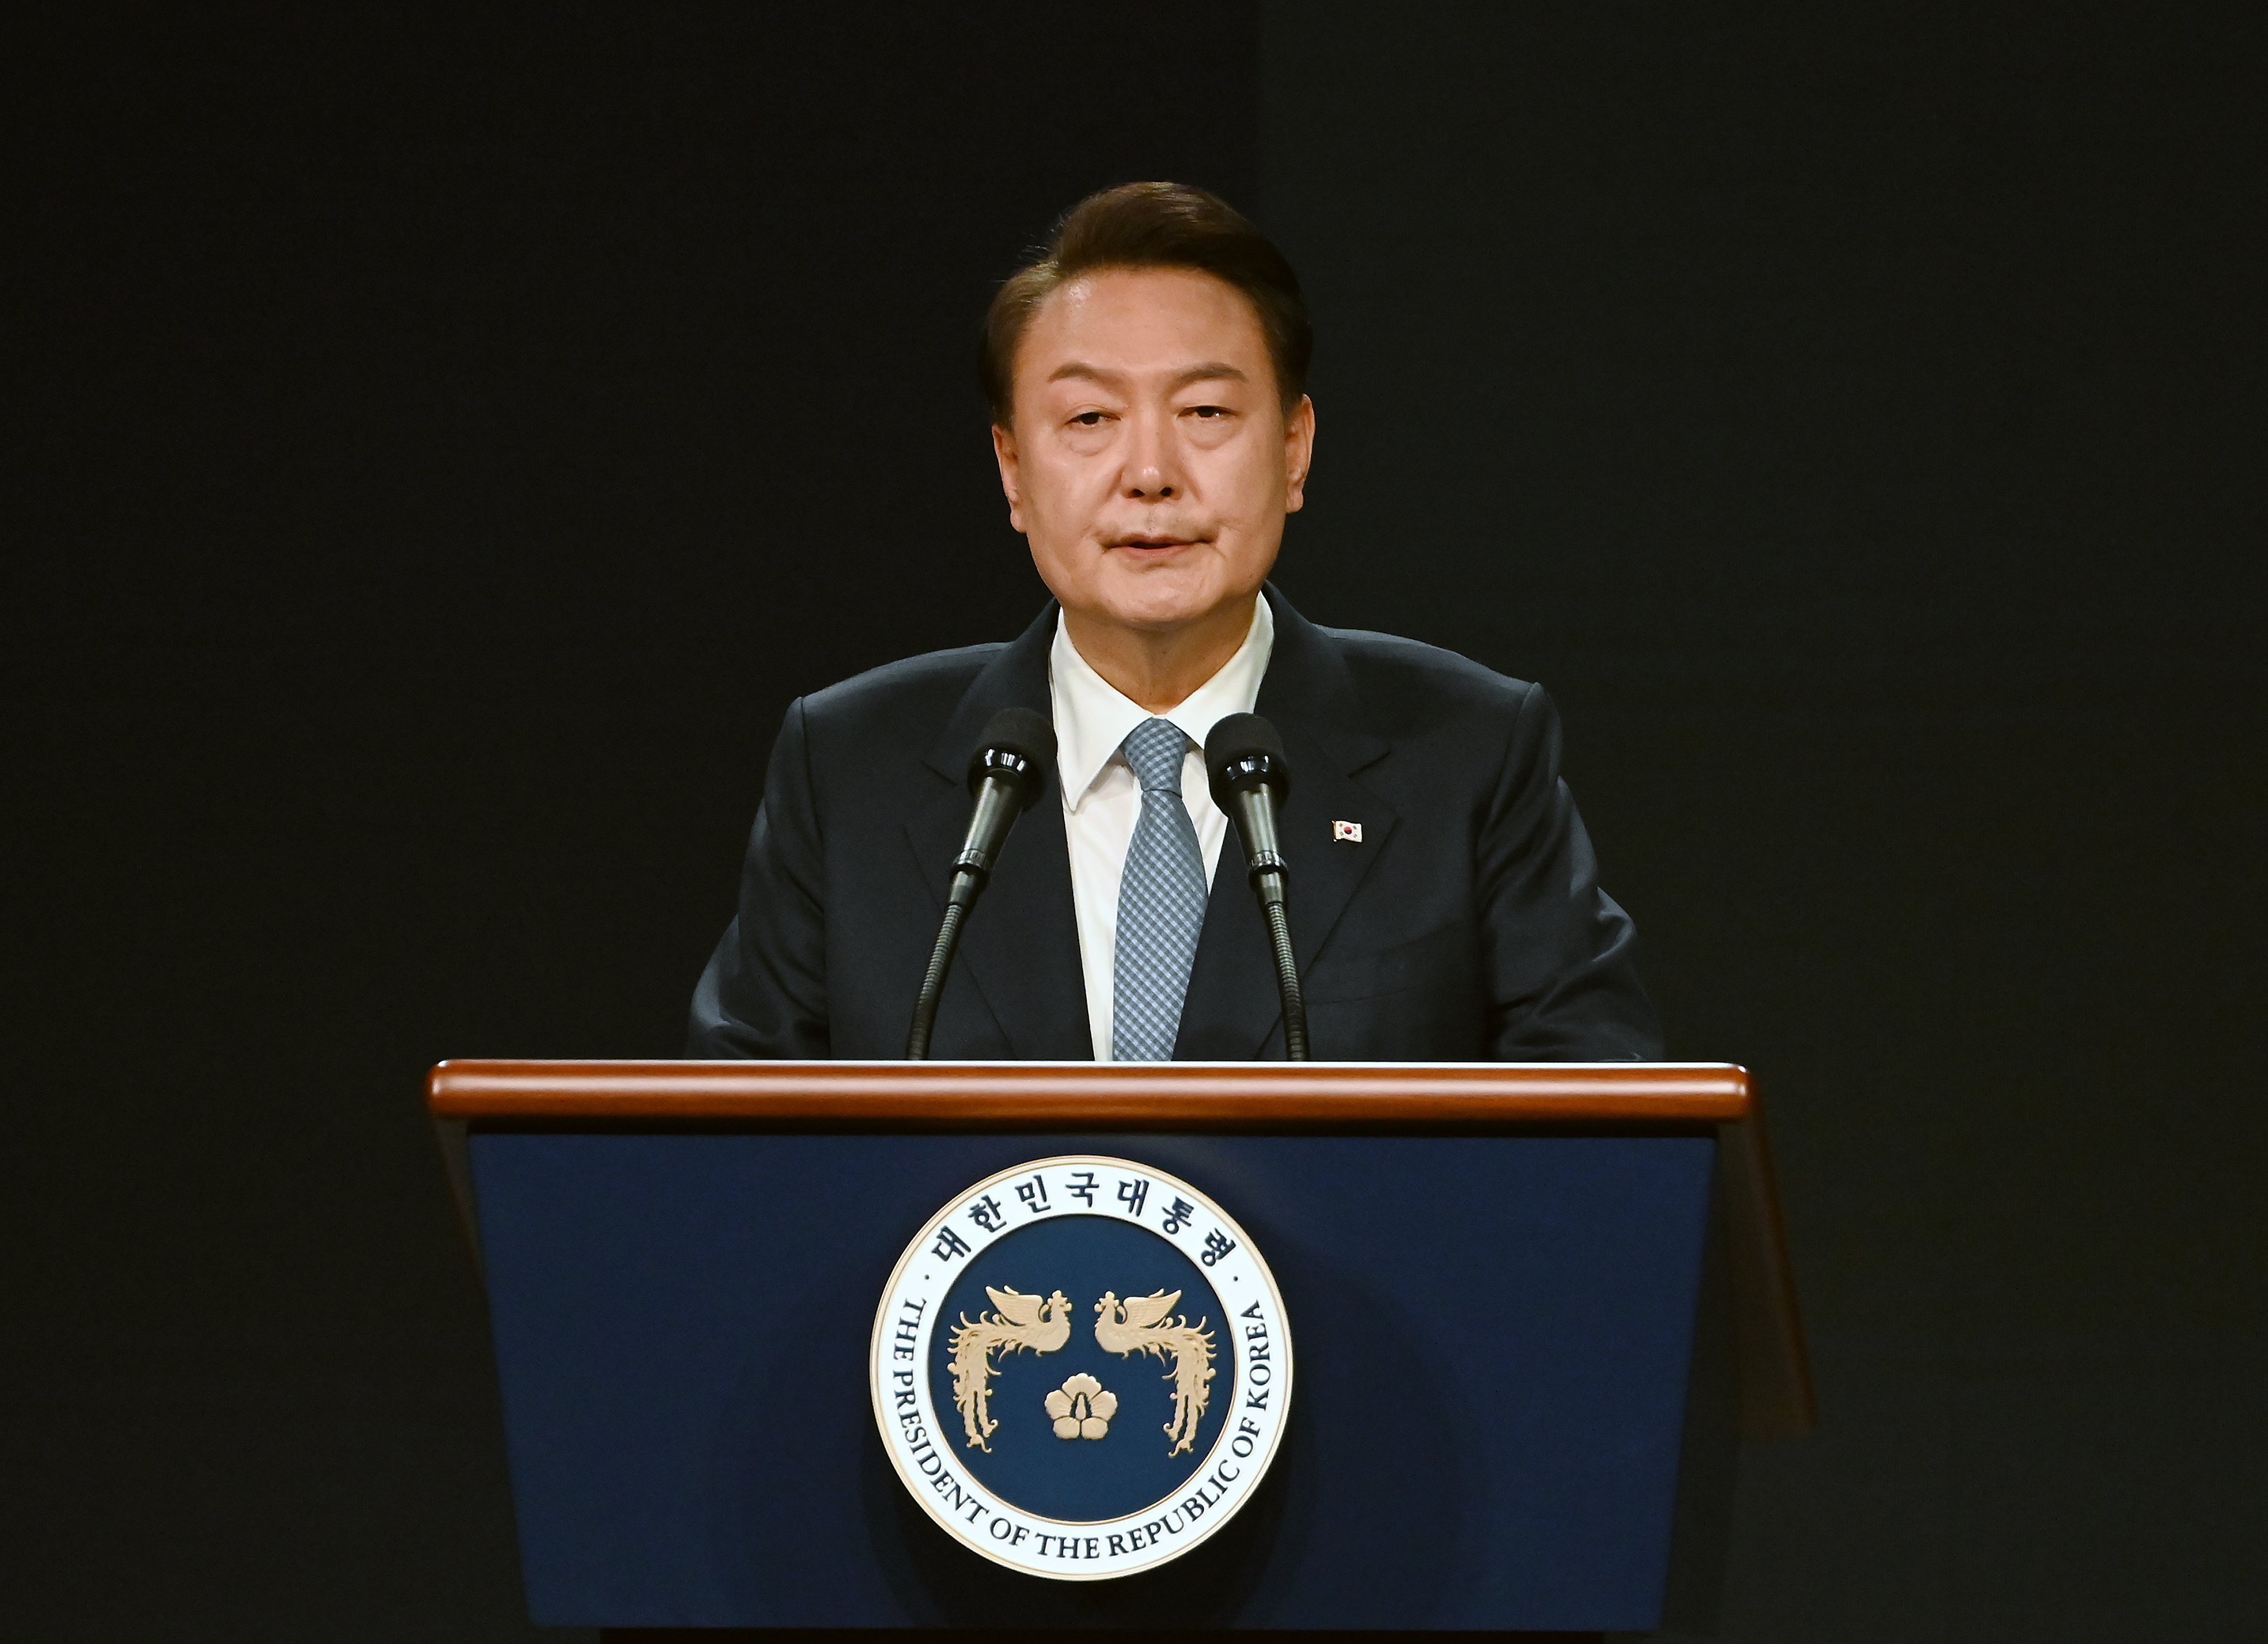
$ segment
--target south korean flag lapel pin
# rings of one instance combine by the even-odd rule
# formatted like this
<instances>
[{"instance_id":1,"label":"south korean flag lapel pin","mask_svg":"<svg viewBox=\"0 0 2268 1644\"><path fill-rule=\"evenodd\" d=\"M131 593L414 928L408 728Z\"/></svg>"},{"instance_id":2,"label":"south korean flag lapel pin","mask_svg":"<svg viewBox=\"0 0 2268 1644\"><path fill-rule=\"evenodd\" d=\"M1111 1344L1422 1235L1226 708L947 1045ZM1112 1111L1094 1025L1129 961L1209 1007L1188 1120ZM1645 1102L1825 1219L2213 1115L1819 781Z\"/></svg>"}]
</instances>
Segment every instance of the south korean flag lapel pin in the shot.
<instances>
[{"instance_id":1,"label":"south korean flag lapel pin","mask_svg":"<svg viewBox=\"0 0 2268 1644\"><path fill-rule=\"evenodd\" d=\"M1333 842L1352 844L1360 844L1363 839L1363 830L1361 822L1340 820L1334 820L1331 823Z\"/></svg>"}]
</instances>

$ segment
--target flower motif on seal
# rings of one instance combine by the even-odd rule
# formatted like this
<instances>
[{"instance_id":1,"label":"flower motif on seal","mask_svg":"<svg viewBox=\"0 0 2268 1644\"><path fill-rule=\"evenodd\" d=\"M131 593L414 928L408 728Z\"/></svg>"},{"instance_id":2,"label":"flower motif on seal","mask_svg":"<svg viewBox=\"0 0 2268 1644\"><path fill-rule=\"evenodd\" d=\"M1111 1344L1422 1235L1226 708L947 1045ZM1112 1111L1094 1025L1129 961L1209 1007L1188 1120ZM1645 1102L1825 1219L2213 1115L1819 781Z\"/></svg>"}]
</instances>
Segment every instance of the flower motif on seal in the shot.
<instances>
[{"instance_id":1,"label":"flower motif on seal","mask_svg":"<svg viewBox=\"0 0 2268 1644\"><path fill-rule=\"evenodd\" d=\"M1070 1376L1060 1389L1046 1395L1044 1405L1053 1422L1053 1431L1057 1438L1099 1440L1108 1434L1109 1420L1118 1409L1117 1396L1104 1390L1093 1376L1081 1372Z\"/></svg>"}]
</instances>

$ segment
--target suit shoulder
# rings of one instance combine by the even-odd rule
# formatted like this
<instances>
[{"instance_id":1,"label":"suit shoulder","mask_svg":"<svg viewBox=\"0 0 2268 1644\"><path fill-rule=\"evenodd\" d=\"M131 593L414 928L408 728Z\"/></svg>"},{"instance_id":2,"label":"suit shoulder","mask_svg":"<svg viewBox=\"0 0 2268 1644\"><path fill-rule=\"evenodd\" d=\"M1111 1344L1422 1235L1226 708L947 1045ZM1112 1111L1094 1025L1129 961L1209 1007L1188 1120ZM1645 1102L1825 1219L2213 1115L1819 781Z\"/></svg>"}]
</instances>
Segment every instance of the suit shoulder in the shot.
<instances>
[{"instance_id":1,"label":"suit shoulder","mask_svg":"<svg viewBox=\"0 0 2268 1644\"><path fill-rule=\"evenodd\" d=\"M917 724L927 726L932 735L985 667L1007 647L1003 641L924 653L875 667L807 696L803 701L806 723L827 732L854 734Z\"/></svg>"},{"instance_id":2,"label":"suit shoulder","mask_svg":"<svg viewBox=\"0 0 2268 1644\"><path fill-rule=\"evenodd\" d=\"M1533 682L1503 675L1453 651L1396 636L1361 630L1322 629L1323 633L1343 657L1364 705L1387 720L1430 720L1467 714L1516 714L1541 688Z\"/></svg>"}]
</instances>

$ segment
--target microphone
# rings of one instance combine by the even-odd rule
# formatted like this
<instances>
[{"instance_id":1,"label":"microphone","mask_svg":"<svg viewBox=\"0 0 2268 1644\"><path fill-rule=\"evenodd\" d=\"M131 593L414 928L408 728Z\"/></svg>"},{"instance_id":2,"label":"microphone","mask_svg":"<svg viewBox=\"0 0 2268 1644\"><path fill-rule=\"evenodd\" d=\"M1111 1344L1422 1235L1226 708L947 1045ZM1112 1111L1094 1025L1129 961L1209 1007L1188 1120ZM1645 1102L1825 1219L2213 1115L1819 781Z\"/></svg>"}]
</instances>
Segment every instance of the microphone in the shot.
<instances>
[{"instance_id":1,"label":"microphone","mask_svg":"<svg viewBox=\"0 0 2268 1644\"><path fill-rule=\"evenodd\" d=\"M1289 929L1286 902L1289 866L1279 847L1278 809L1290 792L1290 773L1279 735L1268 719L1246 712L1219 720L1206 738L1204 757L1214 802L1234 821L1247 856L1248 876L1270 937L1284 1014L1287 1059L1307 1060L1307 1030L1303 992Z\"/></svg>"},{"instance_id":2,"label":"microphone","mask_svg":"<svg viewBox=\"0 0 2268 1644\"><path fill-rule=\"evenodd\" d=\"M966 918L988 882L998 854L1016 819L1043 794L1055 762L1057 739L1047 717L1026 708L1010 707L996 714L987 725L968 769L968 785L975 801L963 847L954 861L946 908L915 1006L907 1050L908 1059L925 1059L940 994Z\"/></svg>"}]
</instances>

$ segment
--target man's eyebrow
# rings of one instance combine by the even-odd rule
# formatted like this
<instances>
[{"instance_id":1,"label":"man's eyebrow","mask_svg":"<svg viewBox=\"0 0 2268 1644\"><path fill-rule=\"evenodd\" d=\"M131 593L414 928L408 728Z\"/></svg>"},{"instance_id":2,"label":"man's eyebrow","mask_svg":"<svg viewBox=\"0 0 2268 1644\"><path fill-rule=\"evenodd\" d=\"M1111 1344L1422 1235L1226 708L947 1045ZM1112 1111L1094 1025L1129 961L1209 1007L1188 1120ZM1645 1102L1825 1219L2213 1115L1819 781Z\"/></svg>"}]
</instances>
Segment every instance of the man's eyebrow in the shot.
<instances>
[{"instance_id":1,"label":"man's eyebrow","mask_svg":"<svg viewBox=\"0 0 2268 1644\"><path fill-rule=\"evenodd\" d=\"M1247 381L1248 374L1239 367L1226 362L1214 361L1195 365L1175 374L1169 385L1169 391L1175 391L1200 381L1217 380ZM1123 381L1123 374L1075 360L1057 367L1047 380L1082 380L1101 382Z\"/></svg>"},{"instance_id":2,"label":"man's eyebrow","mask_svg":"<svg viewBox=\"0 0 2268 1644\"><path fill-rule=\"evenodd\" d=\"M1171 385L1173 389L1177 390L1201 381L1214 380L1229 380L1241 382L1248 380L1247 374L1241 369L1228 363L1215 361L1194 365L1176 375Z\"/></svg>"}]
</instances>

